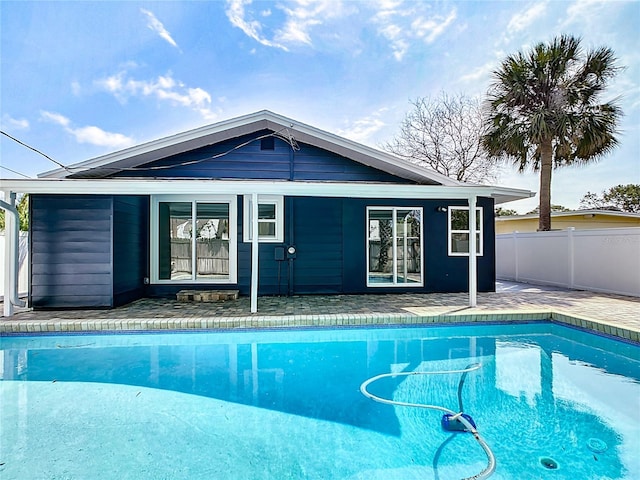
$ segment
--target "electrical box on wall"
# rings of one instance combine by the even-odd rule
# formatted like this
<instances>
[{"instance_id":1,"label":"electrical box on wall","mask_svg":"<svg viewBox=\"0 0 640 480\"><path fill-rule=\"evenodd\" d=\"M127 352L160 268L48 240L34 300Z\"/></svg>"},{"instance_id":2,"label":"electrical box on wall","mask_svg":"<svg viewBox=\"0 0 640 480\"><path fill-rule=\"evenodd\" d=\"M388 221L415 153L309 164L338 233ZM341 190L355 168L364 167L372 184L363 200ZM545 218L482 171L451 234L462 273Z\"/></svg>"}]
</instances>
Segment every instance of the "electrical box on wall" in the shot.
<instances>
[{"instance_id":1,"label":"electrical box on wall","mask_svg":"<svg viewBox=\"0 0 640 480\"><path fill-rule=\"evenodd\" d=\"M276 261L284 261L285 259L285 248L283 247L276 247L275 249L275 253L274 257Z\"/></svg>"},{"instance_id":2,"label":"electrical box on wall","mask_svg":"<svg viewBox=\"0 0 640 480\"><path fill-rule=\"evenodd\" d=\"M297 254L297 252L296 247L292 245L287 247L287 258L290 259L295 259Z\"/></svg>"}]
</instances>

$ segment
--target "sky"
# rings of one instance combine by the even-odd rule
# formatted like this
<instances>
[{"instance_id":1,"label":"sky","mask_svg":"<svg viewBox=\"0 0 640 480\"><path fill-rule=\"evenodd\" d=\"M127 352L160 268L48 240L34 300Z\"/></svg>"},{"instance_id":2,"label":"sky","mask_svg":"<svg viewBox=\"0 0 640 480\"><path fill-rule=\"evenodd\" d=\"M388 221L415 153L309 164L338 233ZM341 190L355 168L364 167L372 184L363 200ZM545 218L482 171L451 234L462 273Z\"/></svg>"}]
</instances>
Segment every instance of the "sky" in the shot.
<instances>
[{"instance_id":1,"label":"sky","mask_svg":"<svg viewBox=\"0 0 640 480\"><path fill-rule=\"evenodd\" d=\"M551 202L576 210L585 192L599 193L619 184L640 182L640 1L515 1L285 0L273 2L244 0L171 2L101 1L0 1L0 120L3 131L66 165L194 128L265 109L379 149L396 135L413 99L444 93L483 99L490 85L492 73L507 56L564 33L582 37L583 48L611 47L624 70L615 77L602 101L617 99L624 113L620 126L619 148L595 164L554 170ZM53 162L2 135L0 141L0 179L21 178L58 168ZM505 164L496 185L539 191L536 173L519 174L513 166ZM502 206L524 214L537 206L538 196Z\"/></svg>"}]
</instances>

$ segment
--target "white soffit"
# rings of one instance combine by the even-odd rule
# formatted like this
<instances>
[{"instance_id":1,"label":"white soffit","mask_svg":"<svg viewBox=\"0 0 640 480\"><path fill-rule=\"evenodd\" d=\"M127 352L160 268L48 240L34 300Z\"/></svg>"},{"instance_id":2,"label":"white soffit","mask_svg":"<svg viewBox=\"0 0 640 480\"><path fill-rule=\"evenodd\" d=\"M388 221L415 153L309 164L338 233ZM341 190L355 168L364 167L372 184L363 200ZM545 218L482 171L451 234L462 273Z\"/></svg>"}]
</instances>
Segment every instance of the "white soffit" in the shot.
<instances>
[{"instance_id":1,"label":"white soffit","mask_svg":"<svg viewBox=\"0 0 640 480\"><path fill-rule=\"evenodd\" d=\"M5 192L72 195L81 194L108 195L152 195L156 194L205 195L217 194L224 195L239 195L255 193L266 195L306 196L329 197L411 199L467 199L473 196L494 198L497 204L534 196L532 191L491 186L471 185L454 186L372 183L357 183L266 181L179 179L69 179L16 179L3 181L0 190Z\"/></svg>"}]
</instances>

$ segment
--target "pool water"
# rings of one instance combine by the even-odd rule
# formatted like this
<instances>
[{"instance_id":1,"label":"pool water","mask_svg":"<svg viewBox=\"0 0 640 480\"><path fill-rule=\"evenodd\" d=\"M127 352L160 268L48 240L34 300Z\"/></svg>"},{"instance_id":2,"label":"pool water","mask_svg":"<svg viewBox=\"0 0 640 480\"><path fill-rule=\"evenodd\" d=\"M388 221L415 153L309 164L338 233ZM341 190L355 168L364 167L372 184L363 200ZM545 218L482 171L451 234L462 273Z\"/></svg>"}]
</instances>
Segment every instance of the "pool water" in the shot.
<instances>
[{"instance_id":1,"label":"pool water","mask_svg":"<svg viewBox=\"0 0 640 480\"><path fill-rule=\"evenodd\" d=\"M483 471L488 459L471 434L443 431L439 411L379 404L361 395L360 383L380 373L463 369L476 361L483 367L468 373L462 388L464 409L496 456L497 468L491 479L640 479L640 347L549 323L449 327L123 334L115 335L20 336L0 337L0 478L5 479L422 479L461 479ZM457 411L460 374L393 377L370 384L371 393L398 401L433 404Z\"/></svg>"}]
</instances>

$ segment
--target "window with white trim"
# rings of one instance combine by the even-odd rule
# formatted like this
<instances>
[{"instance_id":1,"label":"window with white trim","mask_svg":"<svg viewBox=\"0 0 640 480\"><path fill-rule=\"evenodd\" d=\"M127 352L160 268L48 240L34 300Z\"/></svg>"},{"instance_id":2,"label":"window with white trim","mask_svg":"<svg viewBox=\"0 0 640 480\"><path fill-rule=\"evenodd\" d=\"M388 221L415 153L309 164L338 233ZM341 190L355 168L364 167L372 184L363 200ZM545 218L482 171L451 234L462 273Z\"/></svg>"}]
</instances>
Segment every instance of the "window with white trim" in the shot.
<instances>
[{"instance_id":1,"label":"window with white trim","mask_svg":"<svg viewBox=\"0 0 640 480\"><path fill-rule=\"evenodd\" d=\"M151 279L153 283L237 283L237 217L236 196L217 196L195 197L180 195L152 196L151 213Z\"/></svg>"},{"instance_id":2,"label":"window with white trim","mask_svg":"<svg viewBox=\"0 0 640 480\"><path fill-rule=\"evenodd\" d=\"M448 254L451 256L469 256L469 251L470 230L469 225L469 207L464 207L450 206L448 210ZM476 251L479 256L483 256L482 213L482 208L478 207L476 210Z\"/></svg>"},{"instance_id":3,"label":"window with white trim","mask_svg":"<svg viewBox=\"0 0 640 480\"><path fill-rule=\"evenodd\" d=\"M282 243L284 240L284 197L275 195L258 195L258 241L266 243ZM252 242L252 195L244 195L243 202L243 242Z\"/></svg>"},{"instance_id":4,"label":"window with white trim","mask_svg":"<svg viewBox=\"0 0 640 480\"><path fill-rule=\"evenodd\" d=\"M367 224L368 232L366 253L368 269L367 276L367 287L387 287L391 286L406 287L418 287L423 286L422 254L423 248L422 221L423 211L421 207L367 207Z\"/></svg>"}]
</instances>

